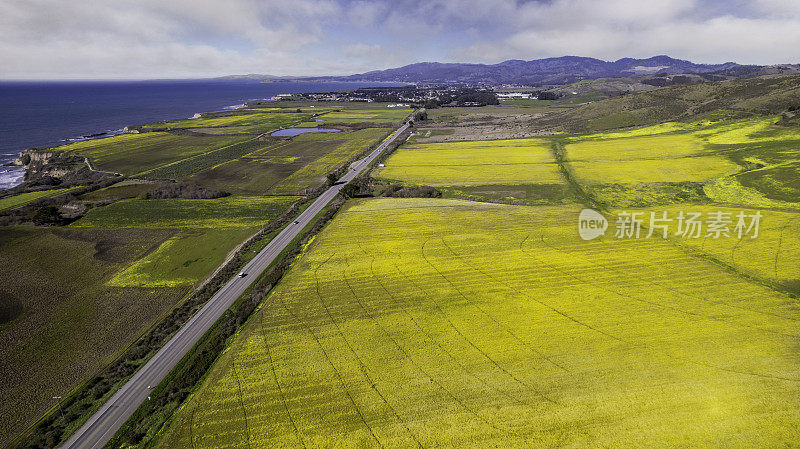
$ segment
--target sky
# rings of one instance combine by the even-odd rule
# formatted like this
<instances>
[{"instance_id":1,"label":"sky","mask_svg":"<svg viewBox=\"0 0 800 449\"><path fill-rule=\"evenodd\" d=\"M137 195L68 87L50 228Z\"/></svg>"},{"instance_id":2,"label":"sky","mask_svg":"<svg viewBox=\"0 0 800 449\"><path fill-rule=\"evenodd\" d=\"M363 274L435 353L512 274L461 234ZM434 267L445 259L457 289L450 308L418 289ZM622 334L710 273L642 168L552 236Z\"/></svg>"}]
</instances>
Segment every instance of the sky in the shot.
<instances>
[{"instance_id":1,"label":"sky","mask_svg":"<svg viewBox=\"0 0 800 449\"><path fill-rule=\"evenodd\" d=\"M613 60L625 57L644 58L662 54L703 63L737 62L744 64L800 63L800 0L380 0L0 0L0 79L122 79L195 78L254 73L287 76L337 75L358 73L424 61L494 63L509 59L533 59L571 55Z\"/></svg>"}]
</instances>

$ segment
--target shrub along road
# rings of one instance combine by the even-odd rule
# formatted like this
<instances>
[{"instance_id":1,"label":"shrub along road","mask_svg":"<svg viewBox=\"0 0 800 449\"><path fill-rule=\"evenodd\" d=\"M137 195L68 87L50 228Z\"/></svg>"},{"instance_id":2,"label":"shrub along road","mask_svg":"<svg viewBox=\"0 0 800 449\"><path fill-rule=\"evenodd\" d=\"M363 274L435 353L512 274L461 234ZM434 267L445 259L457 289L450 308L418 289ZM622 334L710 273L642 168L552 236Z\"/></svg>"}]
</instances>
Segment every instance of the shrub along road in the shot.
<instances>
[{"instance_id":1,"label":"shrub along road","mask_svg":"<svg viewBox=\"0 0 800 449\"><path fill-rule=\"evenodd\" d=\"M158 384L236 300L339 192L343 186L362 172L395 139L408 128L408 124L404 124L366 157L352 164L344 176L321 195L291 224L286 227L256 256L243 269L244 277L235 277L230 281L193 317L168 342L79 429L64 444L63 448L102 448L148 396L151 388Z\"/></svg>"}]
</instances>

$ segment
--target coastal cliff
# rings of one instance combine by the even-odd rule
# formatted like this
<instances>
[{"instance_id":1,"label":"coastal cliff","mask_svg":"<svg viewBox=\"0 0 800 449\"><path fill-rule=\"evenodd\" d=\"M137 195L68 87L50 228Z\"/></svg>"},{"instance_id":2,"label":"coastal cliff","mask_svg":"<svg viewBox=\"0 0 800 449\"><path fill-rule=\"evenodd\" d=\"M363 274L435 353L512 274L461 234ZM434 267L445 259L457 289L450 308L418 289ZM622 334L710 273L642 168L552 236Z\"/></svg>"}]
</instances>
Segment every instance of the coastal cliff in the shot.
<instances>
[{"instance_id":1,"label":"coastal cliff","mask_svg":"<svg viewBox=\"0 0 800 449\"><path fill-rule=\"evenodd\" d=\"M26 167L26 173L23 179L23 187L43 186L48 185L52 186L68 184L72 185L95 181L107 177L112 174L96 171L89 165L89 161L84 157L66 154L65 153L38 149L29 149L21 152L11 165Z\"/></svg>"}]
</instances>

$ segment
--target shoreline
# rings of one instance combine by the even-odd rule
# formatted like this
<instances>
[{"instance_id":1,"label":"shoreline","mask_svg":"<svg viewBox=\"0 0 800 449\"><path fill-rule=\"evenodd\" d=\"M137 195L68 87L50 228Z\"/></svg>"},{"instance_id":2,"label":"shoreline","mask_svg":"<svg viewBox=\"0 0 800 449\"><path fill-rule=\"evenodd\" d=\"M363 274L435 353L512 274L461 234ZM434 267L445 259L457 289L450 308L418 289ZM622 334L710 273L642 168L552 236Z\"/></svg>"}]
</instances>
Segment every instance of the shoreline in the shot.
<instances>
[{"instance_id":1,"label":"shoreline","mask_svg":"<svg viewBox=\"0 0 800 449\"><path fill-rule=\"evenodd\" d=\"M126 128L145 125L144 124L128 125L125 127L112 130L108 130L84 134L78 137L61 139L59 144L55 146L45 147L32 147L21 150L15 153L6 153L0 154L0 193L4 191L21 185L24 181L24 177L27 171L23 166L19 166L12 163L24 152L30 150L45 150L72 143L105 138L117 136L125 133ZM258 101L258 102L273 101L270 99L262 98L260 99L251 99L243 103L224 106L218 109L196 113L187 118L191 119L199 114L206 113L233 111L246 107L248 103ZM174 120L175 118L166 120Z\"/></svg>"},{"instance_id":2,"label":"shoreline","mask_svg":"<svg viewBox=\"0 0 800 449\"><path fill-rule=\"evenodd\" d=\"M5 148L0 149L0 165L12 162L25 150L54 148L68 143L123 134L125 125L133 127L158 121L192 117L194 112L220 112L236 110L254 102L266 102L276 95L282 93L294 94L316 92L346 91L355 89L397 83L386 83L290 81L272 84L250 81L230 81L187 80L183 81L160 81L65 83L52 82L36 83L0 83L0 88L5 88L5 96L0 98L0 115L5 112L8 127L0 136ZM6 190L20 184L20 176L16 170L0 171L0 190Z\"/></svg>"}]
</instances>

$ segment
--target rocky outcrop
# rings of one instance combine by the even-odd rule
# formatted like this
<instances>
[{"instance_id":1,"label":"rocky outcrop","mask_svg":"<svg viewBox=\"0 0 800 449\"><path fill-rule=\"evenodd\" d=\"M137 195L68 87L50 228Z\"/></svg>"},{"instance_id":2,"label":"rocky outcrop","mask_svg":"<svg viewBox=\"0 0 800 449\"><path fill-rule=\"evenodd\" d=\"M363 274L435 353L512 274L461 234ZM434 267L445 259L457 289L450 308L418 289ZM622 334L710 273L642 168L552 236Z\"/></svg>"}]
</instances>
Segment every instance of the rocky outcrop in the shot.
<instances>
[{"instance_id":1,"label":"rocky outcrop","mask_svg":"<svg viewBox=\"0 0 800 449\"><path fill-rule=\"evenodd\" d=\"M12 162L12 165L19 166L25 166L27 167L32 164L47 164L49 160L57 156L60 153L33 149L25 150L19 153L18 157Z\"/></svg>"},{"instance_id":2,"label":"rocky outcrop","mask_svg":"<svg viewBox=\"0 0 800 449\"><path fill-rule=\"evenodd\" d=\"M108 173L99 172L92 169L86 158L53 151L34 149L22 151L12 164L23 167L27 168L22 187L79 185L95 182L113 175Z\"/></svg>"}]
</instances>

